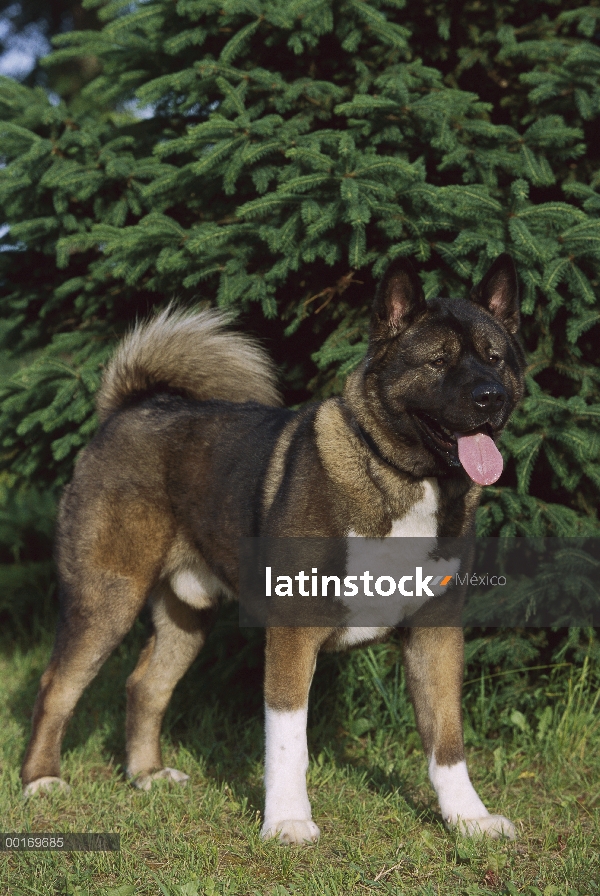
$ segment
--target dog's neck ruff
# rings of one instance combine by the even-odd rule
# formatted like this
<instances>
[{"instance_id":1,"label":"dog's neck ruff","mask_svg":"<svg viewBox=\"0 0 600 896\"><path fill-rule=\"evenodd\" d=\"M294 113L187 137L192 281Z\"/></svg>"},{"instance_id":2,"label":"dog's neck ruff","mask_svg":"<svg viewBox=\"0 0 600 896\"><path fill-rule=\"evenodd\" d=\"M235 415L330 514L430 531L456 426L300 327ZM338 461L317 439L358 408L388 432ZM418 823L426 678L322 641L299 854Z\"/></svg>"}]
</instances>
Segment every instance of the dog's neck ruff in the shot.
<instances>
[{"instance_id":1,"label":"dog's neck ruff","mask_svg":"<svg viewBox=\"0 0 600 896\"><path fill-rule=\"evenodd\" d=\"M371 435L362 427L355 417L353 421L359 436L363 442L370 451L381 462L390 467L397 472L401 473L406 476L407 475L412 475L397 465L391 460L383 454L379 447Z\"/></svg>"}]
</instances>

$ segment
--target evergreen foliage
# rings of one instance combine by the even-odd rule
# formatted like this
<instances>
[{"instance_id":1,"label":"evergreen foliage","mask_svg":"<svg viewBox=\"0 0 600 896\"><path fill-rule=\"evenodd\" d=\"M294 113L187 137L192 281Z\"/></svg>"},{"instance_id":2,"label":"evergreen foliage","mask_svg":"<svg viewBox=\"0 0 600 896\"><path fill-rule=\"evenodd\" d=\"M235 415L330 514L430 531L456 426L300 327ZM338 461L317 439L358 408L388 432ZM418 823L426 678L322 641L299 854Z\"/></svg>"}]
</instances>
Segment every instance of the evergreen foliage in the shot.
<instances>
[{"instance_id":1,"label":"evergreen foliage","mask_svg":"<svg viewBox=\"0 0 600 896\"><path fill-rule=\"evenodd\" d=\"M84 84L98 73L97 63L94 57L82 57L71 59L65 64L53 67L51 73L41 67L40 58L48 53L48 41L54 35L68 31L98 28L100 24L94 9L84 9L80 0L4 0L0 0L0 65L4 71L10 70L10 75L30 86L40 84L65 96L74 96Z\"/></svg>"},{"instance_id":2,"label":"evergreen foliage","mask_svg":"<svg viewBox=\"0 0 600 896\"><path fill-rule=\"evenodd\" d=\"M17 354L35 351L35 358L4 386L0 416L1 463L14 482L55 490L68 479L77 453L94 431L93 397L106 359L120 334L139 316L175 297L185 304L211 302L240 312L242 324L265 336L283 370L289 399L333 394L364 352L373 284L391 257L408 254L420 263L426 295L462 295L501 251L515 256L523 289L523 333L528 355L527 396L500 445L507 463L501 486L487 489L478 519L481 534L565 535L598 532L597 507L600 490L599 371L596 362L600 315L597 297L600 272L600 88L599 5L469 2L458 8L432 0L417 5L398 0L195 0L85 1L104 23L101 30L63 34L47 64L59 66L81 57L97 58L101 72L72 99L53 104L43 90L0 80L0 203L7 230L0 255L2 344Z\"/></svg>"}]
</instances>

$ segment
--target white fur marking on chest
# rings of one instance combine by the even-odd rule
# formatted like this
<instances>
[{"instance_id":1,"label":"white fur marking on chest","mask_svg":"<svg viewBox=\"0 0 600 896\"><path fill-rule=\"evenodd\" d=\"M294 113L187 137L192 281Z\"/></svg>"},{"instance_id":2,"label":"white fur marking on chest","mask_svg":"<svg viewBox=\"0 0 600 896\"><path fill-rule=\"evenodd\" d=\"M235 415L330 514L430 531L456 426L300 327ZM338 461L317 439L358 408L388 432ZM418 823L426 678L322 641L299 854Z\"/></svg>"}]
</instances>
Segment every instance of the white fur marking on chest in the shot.
<instances>
[{"instance_id":1,"label":"white fur marking on chest","mask_svg":"<svg viewBox=\"0 0 600 896\"><path fill-rule=\"evenodd\" d=\"M437 481L433 478L429 478L422 481L423 495L407 512L404 516L393 521L391 528L386 537L420 537L435 538L437 534L437 513L439 505L439 487ZM348 532L348 537L362 537L353 529Z\"/></svg>"},{"instance_id":2,"label":"white fur marking on chest","mask_svg":"<svg viewBox=\"0 0 600 896\"><path fill-rule=\"evenodd\" d=\"M382 637L392 630L388 627L349 626L340 631L338 645L339 649L366 643L372 642Z\"/></svg>"},{"instance_id":3,"label":"white fur marking on chest","mask_svg":"<svg viewBox=\"0 0 600 896\"><path fill-rule=\"evenodd\" d=\"M426 479L422 481L423 495L401 519L394 520L387 537L378 539L360 537L354 530L350 530L347 551L347 573L358 578L367 568L376 579L379 575L391 576L397 581L404 575L414 573L415 567L428 563L428 571L435 568L429 558L430 553L436 546L439 489L436 479ZM391 598L382 597L374 593L370 598L362 592L351 598L345 597L344 601L349 611L347 627L339 634L339 647L346 647L380 638L392 627L414 612L428 599L427 595L419 597L402 595L398 592ZM443 572L448 572L448 563L442 560ZM411 539L403 543L400 538Z\"/></svg>"},{"instance_id":4,"label":"white fur marking on chest","mask_svg":"<svg viewBox=\"0 0 600 896\"><path fill-rule=\"evenodd\" d=\"M439 487L435 479L424 479L422 483L423 493L421 500L415 503L402 518L393 521L388 537L418 537L435 538L438 534L437 513L439 506Z\"/></svg>"}]
</instances>

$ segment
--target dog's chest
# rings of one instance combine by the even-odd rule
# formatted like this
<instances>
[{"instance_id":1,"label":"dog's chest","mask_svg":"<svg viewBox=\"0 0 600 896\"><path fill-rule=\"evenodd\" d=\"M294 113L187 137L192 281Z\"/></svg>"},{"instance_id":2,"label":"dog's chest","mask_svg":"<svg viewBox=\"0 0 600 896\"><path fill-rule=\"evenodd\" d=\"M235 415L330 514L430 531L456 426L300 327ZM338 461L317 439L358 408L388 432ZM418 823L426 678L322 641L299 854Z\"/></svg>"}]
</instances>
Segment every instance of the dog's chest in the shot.
<instances>
[{"instance_id":1,"label":"dog's chest","mask_svg":"<svg viewBox=\"0 0 600 896\"><path fill-rule=\"evenodd\" d=\"M423 492L421 499L414 503L402 517L393 521L385 539L353 542L348 541L348 556L347 560L348 572L357 574L365 569L365 564L374 560L379 564L385 564L388 554L391 568L395 567L399 561L399 555L403 554L402 546L386 539L407 538L422 538L427 540L422 543L423 558L417 557L414 551L414 543L406 543L408 558L414 563L424 559L433 546L430 539L436 539L438 530L439 486L434 478L422 480ZM351 626L339 631L337 639L337 647L342 648L379 639L385 636L392 629L381 626ZM352 529L349 533L349 540L360 535Z\"/></svg>"},{"instance_id":2,"label":"dog's chest","mask_svg":"<svg viewBox=\"0 0 600 896\"><path fill-rule=\"evenodd\" d=\"M423 491L423 498L414 504L402 518L393 521L388 537L436 537L438 532L439 487L436 479L426 479L422 481Z\"/></svg>"},{"instance_id":3,"label":"dog's chest","mask_svg":"<svg viewBox=\"0 0 600 896\"><path fill-rule=\"evenodd\" d=\"M392 521L391 528L385 537L420 537L435 538L438 533L438 512L440 504L439 495L439 487L436 479L432 478L422 480L422 497L411 506L403 516ZM360 533L350 529L349 537L360 537Z\"/></svg>"}]
</instances>

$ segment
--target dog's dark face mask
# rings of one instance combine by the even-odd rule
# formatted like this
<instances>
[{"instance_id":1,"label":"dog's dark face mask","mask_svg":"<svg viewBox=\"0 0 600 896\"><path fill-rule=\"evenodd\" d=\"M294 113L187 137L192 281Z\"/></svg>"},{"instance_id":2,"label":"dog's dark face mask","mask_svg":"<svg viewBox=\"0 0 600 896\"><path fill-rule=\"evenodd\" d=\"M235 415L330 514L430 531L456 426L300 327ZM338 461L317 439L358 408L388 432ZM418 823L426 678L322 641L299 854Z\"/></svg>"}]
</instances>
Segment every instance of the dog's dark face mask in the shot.
<instances>
[{"instance_id":1,"label":"dog's dark face mask","mask_svg":"<svg viewBox=\"0 0 600 896\"><path fill-rule=\"evenodd\" d=\"M375 397L384 414L387 428L414 452L414 469L422 475L438 475L462 468L474 482L484 486L496 482L502 471L502 457L494 443L523 393L523 354L516 337L519 326L518 285L514 264L509 255L500 255L467 300L435 299L425 301L420 281L411 264L405 258L392 262L378 288L372 313L369 359L367 369L368 393Z\"/></svg>"}]
</instances>

